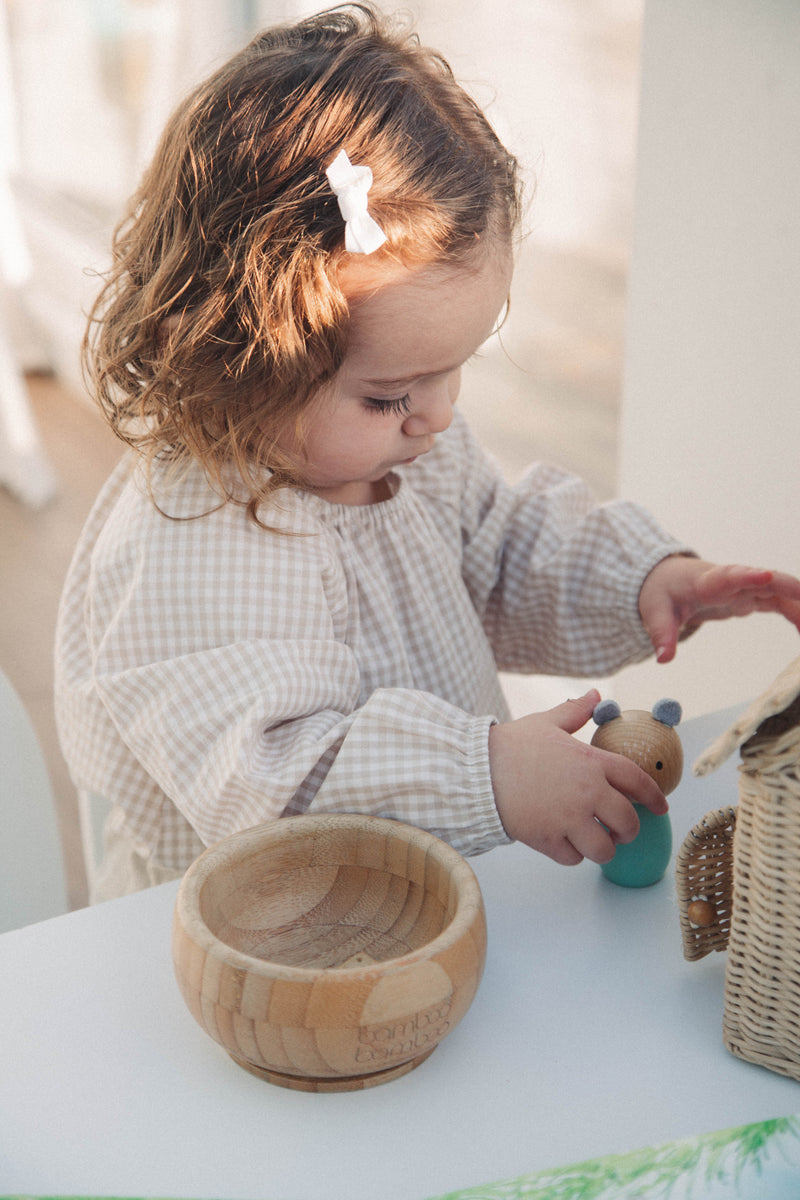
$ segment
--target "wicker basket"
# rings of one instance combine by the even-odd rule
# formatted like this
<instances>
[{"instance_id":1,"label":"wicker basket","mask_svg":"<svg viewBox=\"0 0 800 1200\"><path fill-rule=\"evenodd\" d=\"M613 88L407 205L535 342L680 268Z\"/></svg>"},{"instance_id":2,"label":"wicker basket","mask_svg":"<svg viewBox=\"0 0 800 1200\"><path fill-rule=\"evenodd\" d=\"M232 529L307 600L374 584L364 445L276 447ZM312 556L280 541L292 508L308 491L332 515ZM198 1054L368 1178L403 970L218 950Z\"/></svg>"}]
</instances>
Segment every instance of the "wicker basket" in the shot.
<instances>
[{"instance_id":1,"label":"wicker basket","mask_svg":"<svg viewBox=\"0 0 800 1200\"><path fill-rule=\"evenodd\" d=\"M709 813L687 836L676 858L676 880L684 954L688 960L693 961L704 957L713 951L724 951L728 946L732 908L733 874L733 843L737 810L730 807Z\"/></svg>"},{"instance_id":2,"label":"wicker basket","mask_svg":"<svg viewBox=\"0 0 800 1200\"><path fill-rule=\"evenodd\" d=\"M709 814L687 837L679 853L676 872L685 956L691 960L727 946L723 1039L730 1052L800 1081L800 658L776 682L695 765L695 774L704 774L718 765L736 745L741 753L738 808ZM692 904L698 900L708 901L713 918L708 925L691 920Z\"/></svg>"}]
</instances>

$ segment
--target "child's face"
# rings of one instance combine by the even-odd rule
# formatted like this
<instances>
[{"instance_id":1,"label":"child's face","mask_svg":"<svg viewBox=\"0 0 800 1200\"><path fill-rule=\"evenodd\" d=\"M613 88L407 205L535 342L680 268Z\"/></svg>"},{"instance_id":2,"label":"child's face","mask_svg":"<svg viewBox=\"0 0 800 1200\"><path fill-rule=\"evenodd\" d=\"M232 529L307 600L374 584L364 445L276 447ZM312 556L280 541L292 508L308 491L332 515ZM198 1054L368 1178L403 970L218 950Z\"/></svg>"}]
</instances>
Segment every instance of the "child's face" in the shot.
<instances>
[{"instance_id":1,"label":"child's face","mask_svg":"<svg viewBox=\"0 0 800 1200\"><path fill-rule=\"evenodd\" d=\"M494 250L469 269L463 266L426 268L393 275L391 282L365 290L380 277L379 268L355 268L343 286L351 307L350 346L340 369L309 410L305 446L309 489L333 502L358 505L386 498L386 473L432 449L437 434L448 428L459 389L461 367L492 333L508 296L512 270L511 253Z\"/></svg>"}]
</instances>

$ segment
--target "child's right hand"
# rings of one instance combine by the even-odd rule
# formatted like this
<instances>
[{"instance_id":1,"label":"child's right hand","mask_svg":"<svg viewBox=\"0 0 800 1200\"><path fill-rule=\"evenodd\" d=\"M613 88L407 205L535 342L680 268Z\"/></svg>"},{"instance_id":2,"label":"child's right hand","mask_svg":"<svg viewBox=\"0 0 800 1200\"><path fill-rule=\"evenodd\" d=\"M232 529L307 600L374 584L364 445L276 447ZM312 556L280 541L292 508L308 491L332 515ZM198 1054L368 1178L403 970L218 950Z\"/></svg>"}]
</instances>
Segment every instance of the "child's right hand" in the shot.
<instances>
[{"instance_id":1,"label":"child's right hand","mask_svg":"<svg viewBox=\"0 0 800 1200\"><path fill-rule=\"evenodd\" d=\"M490 766L497 810L507 834L565 865L574 865L587 858L599 864L612 860L616 844L632 842L638 832L639 822L631 801L635 801L658 815L668 812L667 800L655 782L629 758L590 746L571 736L588 721L601 696L594 689L578 700L570 700L548 711L492 726L489 732Z\"/></svg>"}]
</instances>

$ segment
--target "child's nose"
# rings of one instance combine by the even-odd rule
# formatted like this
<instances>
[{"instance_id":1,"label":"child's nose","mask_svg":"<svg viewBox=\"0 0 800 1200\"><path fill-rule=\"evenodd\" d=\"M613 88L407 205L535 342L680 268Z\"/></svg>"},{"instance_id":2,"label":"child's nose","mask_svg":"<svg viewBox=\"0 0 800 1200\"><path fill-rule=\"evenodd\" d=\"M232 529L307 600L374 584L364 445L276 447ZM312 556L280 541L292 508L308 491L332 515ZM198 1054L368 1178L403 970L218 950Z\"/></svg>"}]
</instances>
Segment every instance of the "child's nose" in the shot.
<instances>
[{"instance_id":1,"label":"child's nose","mask_svg":"<svg viewBox=\"0 0 800 1200\"><path fill-rule=\"evenodd\" d=\"M418 405L404 423L403 430L407 436L415 437L444 432L451 425L456 395L450 387L442 386L426 396L424 401Z\"/></svg>"}]
</instances>

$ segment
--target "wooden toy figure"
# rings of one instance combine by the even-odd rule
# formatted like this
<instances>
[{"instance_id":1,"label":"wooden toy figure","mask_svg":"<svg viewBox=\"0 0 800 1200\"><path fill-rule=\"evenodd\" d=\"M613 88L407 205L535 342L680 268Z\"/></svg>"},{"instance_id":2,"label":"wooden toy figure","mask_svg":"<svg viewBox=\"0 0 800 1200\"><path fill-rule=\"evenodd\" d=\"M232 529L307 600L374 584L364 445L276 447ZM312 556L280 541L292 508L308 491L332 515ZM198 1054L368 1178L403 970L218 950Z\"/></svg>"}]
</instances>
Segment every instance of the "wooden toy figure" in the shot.
<instances>
[{"instance_id":1,"label":"wooden toy figure","mask_svg":"<svg viewBox=\"0 0 800 1200\"><path fill-rule=\"evenodd\" d=\"M677 701L665 698L654 705L651 713L641 710L621 711L618 704L611 700L601 701L594 710L593 718L598 727L592 739L592 745L630 758L657 782L666 795L680 783L683 766L683 753L680 739L674 728L681 720L682 710ZM617 845L615 857L601 868L604 875L618 885L636 888L649 886L662 879L670 860L672 845L672 829L669 814L655 815L641 805L634 804L640 823L640 831L632 843Z\"/></svg>"}]
</instances>

